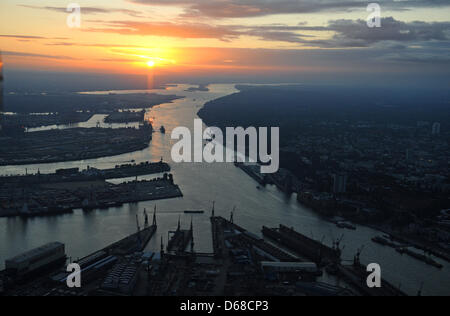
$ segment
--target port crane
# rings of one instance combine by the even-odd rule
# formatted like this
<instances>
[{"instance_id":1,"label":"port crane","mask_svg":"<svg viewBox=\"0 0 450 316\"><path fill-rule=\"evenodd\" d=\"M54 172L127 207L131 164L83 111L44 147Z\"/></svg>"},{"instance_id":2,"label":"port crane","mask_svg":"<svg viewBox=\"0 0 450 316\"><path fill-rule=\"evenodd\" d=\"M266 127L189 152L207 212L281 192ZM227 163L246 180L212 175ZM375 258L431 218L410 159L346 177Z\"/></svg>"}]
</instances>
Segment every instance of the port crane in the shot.
<instances>
[{"instance_id":1,"label":"port crane","mask_svg":"<svg viewBox=\"0 0 450 316\"><path fill-rule=\"evenodd\" d=\"M144 227L148 227L149 224L148 217L145 207L144 210L144 214L145 222Z\"/></svg>"},{"instance_id":2,"label":"port crane","mask_svg":"<svg viewBox=\"0 0 450 316\"><path fill-rule=\"evenodd\" d=\"M234 224L234 214L236 210L236 206L234 206L233 209L232 213L231 211L230 219L230 223Z\"/></svg>"},{"instance_id":3,"label":"port crane","mask_svg":"<svg viewBox=\"0 0 450 316\"><path fill-rule=\"evenodd\" d=\"M354 258L354 265L357 266L361 266L361 263L360 258L361 254L365 248L365 245L362 246L362 247L357 250L357 253Z\"/></svg>"},{"instance_id":4,"label":"port crane","mask_svg":"<svg viewBox=\"0 0 450 316\"><path fill-rule=\"evenodd\" d=\"M342 233L341 237L335 240L333 240L333 249L337 250L337 251L341 252L345 249L345 245L342 249L340 247L341 243L344 238L345 235L343 234Z\"/></svg>"},{"instance_id":5,"label":"port crane","mask_svg":"<svg viewBox=\"0 0 450 316\"><path fill-rule=\"evenodd\" d=\"M424 282L422 282L417 295L419 297L423 296L422 295L423 288L424 286Z\"/></svg>"}]
</instances>

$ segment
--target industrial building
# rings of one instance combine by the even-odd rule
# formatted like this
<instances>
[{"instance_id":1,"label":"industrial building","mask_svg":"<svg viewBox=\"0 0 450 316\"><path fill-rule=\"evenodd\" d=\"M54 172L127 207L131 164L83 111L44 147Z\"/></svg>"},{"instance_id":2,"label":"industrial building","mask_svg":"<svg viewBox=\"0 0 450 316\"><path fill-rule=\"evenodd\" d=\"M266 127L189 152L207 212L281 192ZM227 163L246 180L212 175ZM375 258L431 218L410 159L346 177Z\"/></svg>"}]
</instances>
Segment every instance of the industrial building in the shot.
<instances>
[{"instance_id":1,"label":"industrial building","mask_svg":"<svg viewBox=\"0 0 450 316\"><path fill-rule=\"evenodd\" d=\"M28 276L34 273L45 269L59 263L63 263L66 261L65 246L64 244L57 242L53 242L34 249L7 260L5 262L6 271L9 276L20 278Z\"/></svg>"}]
</instances>

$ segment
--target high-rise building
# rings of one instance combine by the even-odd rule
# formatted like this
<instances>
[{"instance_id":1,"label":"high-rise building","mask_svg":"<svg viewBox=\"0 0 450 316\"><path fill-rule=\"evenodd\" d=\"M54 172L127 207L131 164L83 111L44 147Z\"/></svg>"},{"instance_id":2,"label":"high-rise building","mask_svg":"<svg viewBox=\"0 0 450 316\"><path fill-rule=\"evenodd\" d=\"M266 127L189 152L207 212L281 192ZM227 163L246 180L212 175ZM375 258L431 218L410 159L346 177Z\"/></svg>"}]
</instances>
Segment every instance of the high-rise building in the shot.
<instances>
[{"instance_id":1,"label":"high-rise building","mask_svg":"<svg viewBox=\"0 0 450 316\"><path fill-rule=\"evenodd\" d=\"M432 127L432 135L440 135L441 125L441 124L437 122L433 124Z\"/></svg>"},{"instance_id":2,"label":"high-rise building","mask_svg":"<svg viewBox=\"0 0 450 316\"><path fill-rule=\"evenodd\" d=\"M338 173L340 174L335 174L334 177L333 193L337 194L342 193L346 193L347 189L347 183L348 177L347 175L343 173Z\"/></svg>"}]
</instances>

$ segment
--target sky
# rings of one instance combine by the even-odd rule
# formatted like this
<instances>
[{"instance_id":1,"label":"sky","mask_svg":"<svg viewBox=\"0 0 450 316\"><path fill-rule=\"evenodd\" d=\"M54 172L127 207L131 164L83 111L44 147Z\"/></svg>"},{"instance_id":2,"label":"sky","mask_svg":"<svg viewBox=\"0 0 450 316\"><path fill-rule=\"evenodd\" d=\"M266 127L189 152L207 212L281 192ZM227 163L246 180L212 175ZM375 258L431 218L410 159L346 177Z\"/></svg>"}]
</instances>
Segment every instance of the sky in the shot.
<instances>
[{"instance_id":1,"label":"sky","mask_svg":"<svg viewBox=\"0 0 450 316\"><path fill-rule=\"evenodd\" d=\"M67 7L71 2L58 0L1 0L0 5L0 44L5 70L139 74L151 74L175 80L179 77L202 78L251 78L272 77L287 81L326 77L376 78L379 82L385 80L433 79L450 85L450 0L378 0L381 10L381 28L368 28L366 21L370 13L367 9L368 1L360 0L120 0L78 1L81 11L81 27L69 27Z\"/></svg>"}]
</instances>

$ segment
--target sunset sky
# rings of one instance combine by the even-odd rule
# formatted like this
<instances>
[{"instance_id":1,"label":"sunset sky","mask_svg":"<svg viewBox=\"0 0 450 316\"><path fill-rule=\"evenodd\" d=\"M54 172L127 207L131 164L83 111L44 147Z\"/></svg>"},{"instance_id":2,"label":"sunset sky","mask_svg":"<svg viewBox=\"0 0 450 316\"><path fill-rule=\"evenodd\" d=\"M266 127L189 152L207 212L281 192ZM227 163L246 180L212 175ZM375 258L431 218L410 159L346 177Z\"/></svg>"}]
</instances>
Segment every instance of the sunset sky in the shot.
<instances>
[{"instance_id":1,"label":"sunset sky","mask_svg":"<svg viewBox=\"0 0 450 316\"><path fill-rule=\"evenodd\" d=\"M255 75L278 74L350 73L387 72L402 74L415 72L448 74L450 63L450 0L379 0L382 10L382 28L370 29L366 24L368 1L354 0L121 0L80 1L82 23L81 28L69 28L66 22L68 15L66 9L70 1L53 1L1 0L0 5L0 45L6 69L58 71L83 71L109 73L143 74L149 71L198 75L205 74L251 74Z\"/></svg>"}]
</instances>

